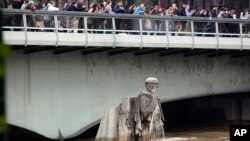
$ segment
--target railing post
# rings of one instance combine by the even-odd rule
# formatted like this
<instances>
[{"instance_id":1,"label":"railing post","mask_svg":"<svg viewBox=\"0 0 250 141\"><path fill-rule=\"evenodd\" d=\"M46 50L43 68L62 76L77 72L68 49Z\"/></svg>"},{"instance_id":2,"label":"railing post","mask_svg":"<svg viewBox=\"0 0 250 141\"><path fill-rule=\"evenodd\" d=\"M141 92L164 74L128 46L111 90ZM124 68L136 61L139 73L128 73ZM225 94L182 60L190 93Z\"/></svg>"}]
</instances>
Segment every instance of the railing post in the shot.
<instances>
[{"instance_id":1,"label":"railing post","mask_svg":"<svg viewBox=\"0 0 250 141\"><path fill-rule=\"evenodd\" d=\"M215 24L216 31L217 45L216 50L220 49L219 48L219 30L218 21L216 21Z\"/></svg>"},{"instance_id":2,"label":"railing post","mask_svg":"<svg viewBox=\"0 0 250 141\"><path fill-rule=\"evenodd\" d=\"M113 36L114 41L113 48L117 47L116 46L116 28L115 19L116 18L112 17L112 22Z\"/></svg>"},{"instance_id":3,"label":"railing post","mask_svg":"<svg viewBox=\"0 0 250 141\"><path fill-rule=\"evenodd\" d=\"M143 43L143 29L142 22L142 18L139 18L139 26L140 30L141 42L140 49L142 49Z\"/></svg>"},{"instance_id":4,"label":"railing post","mask_svg":"<svg viewBox=\"0 0 250 141\"><path fill-rule=\"evenodd\" d=\"M192 49L194 49L194 23L192 19L191 22L191 27L192 41Z\"/></svg>"},{"instance_id":5,"label":"railing post","mask_svg":"<svg viewBox=\"0 0 250 141\"><path fill-rule=\"evenodd\" d=\"M56 38L56 47L58 47L59 40L58 33L58 19L57 15L54 15L54 22L55 26Z\"/></svg>"},{"instance_id":6,"label":"railing post","mask_svg":"<svg viewBox=\"0 0 250 141\"><path fill-rule=\"evenodd\" d=\"M26 48L27 44L27 39L28 41L27 32L27 21L26 14L23 14L22 18L23 16L23 23L25 35L25 41L24 45Z\"/></svg>"},{"instance_id":7,"label":"railing post","mask_svg":"<svg viewBox=\"0 0 250 141\"><path fill-rule=\"evenodd\" d=\"M85 41L86 39L85 48L89 47L88 46L88 27L87 23L88 17L85 16L84 18L84 22L85 36Z\"/></svg>"},{"instance_id":8,"label":"railing post","mask_svg":"<svg viewBox=\"0 0 250 141\"><path fill-rule=\"evenodd\" d=\"M240 28L239 26L240 30L240 33L241 45L240 51L242 51L243 47L243 25L244 24L240 23L239 24Z\"/></svg>"},{"instance_id":9,"label":"railing post","mask_svg":"<svg viewBox=\"0 0 250 141\"><path fill-rule=\"evenodd\" d=\"M165 22L166 30L167 44L166 49L170 48L169 47L169 23L167 19Z\"/></svg>"}]
</instances>

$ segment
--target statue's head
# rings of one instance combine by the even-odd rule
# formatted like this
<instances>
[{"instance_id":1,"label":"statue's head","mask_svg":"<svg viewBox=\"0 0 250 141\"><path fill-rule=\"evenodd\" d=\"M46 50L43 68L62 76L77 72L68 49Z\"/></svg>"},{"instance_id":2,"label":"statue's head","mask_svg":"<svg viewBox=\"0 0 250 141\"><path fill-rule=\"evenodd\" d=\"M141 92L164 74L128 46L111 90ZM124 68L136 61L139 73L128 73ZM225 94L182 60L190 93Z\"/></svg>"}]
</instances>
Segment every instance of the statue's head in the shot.
<instances>
[{"instance_id":1,"label":"statue's head","mask_svg":"<svg viewBox=\"0 0 250 141\"><path fill-rule=\"evenodd\" d=\"M158 88L158 79L154 77L149 77L146 79L145 86L145 87L153 93L155 93L157 88Z\"/></svg>"}]
</instances>

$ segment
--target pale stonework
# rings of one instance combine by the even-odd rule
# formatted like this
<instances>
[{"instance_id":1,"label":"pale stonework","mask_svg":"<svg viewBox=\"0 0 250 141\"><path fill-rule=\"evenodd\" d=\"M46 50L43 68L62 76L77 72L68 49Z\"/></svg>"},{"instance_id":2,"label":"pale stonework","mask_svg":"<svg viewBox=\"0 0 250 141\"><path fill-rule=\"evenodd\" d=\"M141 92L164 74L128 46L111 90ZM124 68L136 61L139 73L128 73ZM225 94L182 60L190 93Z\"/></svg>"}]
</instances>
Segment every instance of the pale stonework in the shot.
<instances>
[{"instance_id":1,"label":"pale stonework","mask_svg":"<svg viewBox=\"0 0 250 141\"><path fill-rule=\"evenodd\" d=\"M148 78L145 85L146 89L141 91L138 97L133 97L123 98L121 104L118 106L112 107L105 111L105 113L101 121L98 132L96 138L97 141L113 141L117 140L122 141L149 141L157 139L164 138L165 136L163 126L163 122L165 121L162 110L161 106L160 101L155 93L158 86L158 80L155 78Z\"/></svg>"}]
</instances>

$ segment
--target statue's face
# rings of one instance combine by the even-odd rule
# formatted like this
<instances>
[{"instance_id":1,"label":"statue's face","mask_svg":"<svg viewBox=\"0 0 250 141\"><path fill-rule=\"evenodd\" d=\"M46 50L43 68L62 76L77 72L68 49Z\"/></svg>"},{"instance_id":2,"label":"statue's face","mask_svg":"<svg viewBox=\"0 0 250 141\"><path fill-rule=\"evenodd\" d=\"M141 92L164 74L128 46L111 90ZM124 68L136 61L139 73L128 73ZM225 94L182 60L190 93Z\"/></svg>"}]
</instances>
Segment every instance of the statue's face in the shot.
<instances>
[{"instance_id":1,"label":"statue's face","mask_svg":"<svg viewBox=\"0 0 250 141\"><path fill-rule=\"evenodd\" d=\"M146 88L150 90L151 92L155 93L157 88L158 88L158 82L147 82L146 84Z\"/></svg>"}]
</instances>

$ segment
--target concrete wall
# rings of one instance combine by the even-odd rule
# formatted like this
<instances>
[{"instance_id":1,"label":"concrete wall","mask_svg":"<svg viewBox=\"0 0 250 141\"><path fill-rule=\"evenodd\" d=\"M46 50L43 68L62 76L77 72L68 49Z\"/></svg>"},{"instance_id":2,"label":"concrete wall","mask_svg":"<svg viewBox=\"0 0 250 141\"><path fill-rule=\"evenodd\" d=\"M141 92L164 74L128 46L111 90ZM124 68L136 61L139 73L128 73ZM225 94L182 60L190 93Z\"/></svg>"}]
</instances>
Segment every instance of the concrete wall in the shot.
<instances>
[{"instance_id":1,"label":"concrete wall","mask_svg":"<svg viewBox=\"0 0 250 141\"><path fill-rule=\"evenodd\" d=\"M100 53L89 55L82 55L78 52L56 55L51 51L40 52L31 54L25 54L21 51L15 51L12 57L8 58L6 63L7 117L8 123L25 128L43 135L50 138L59 138L59 131L65 139L67 138L78 135L87 129L102 117L104 110L111 106L119 104L122 97L135 96L144 88L144 81L149 76L154 76L158 78L160 83L158 94L162 101L168 101L199 96L225 93L250 91L250 57L232 58L228 56L209 58L204 55L189 57L183 57L183 54L165 57L161 57L157 54L140 56L134 56L133 53L111 56L106 53Z\"/></svg>"}]
</instances>

